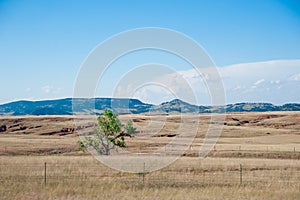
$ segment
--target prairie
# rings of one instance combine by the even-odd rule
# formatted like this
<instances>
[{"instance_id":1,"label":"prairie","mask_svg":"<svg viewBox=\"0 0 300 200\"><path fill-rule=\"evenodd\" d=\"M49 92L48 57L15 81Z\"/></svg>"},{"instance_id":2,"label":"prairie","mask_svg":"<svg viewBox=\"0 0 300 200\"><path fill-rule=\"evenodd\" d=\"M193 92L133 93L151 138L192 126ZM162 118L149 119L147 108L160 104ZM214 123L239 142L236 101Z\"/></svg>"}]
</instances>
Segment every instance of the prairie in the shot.
<instances>
[{"instance_id":1,"label":"prairie","mask_svg":"<svg viewBox=\"0 0 300 200\"><path fill-rule=\"evenodd\" d=\"M163 149L165 145L181 134L178 130L188 132L195 122L199 125L192 144L182 157L167 167L153 172L142 171L138 173L131 173L121 172L110 168L99 162L88 153L80 150L77 145L78 137L82 132L91 130L95 118L81 118L76 121L73 116L38 116L0 117L0 125L6 125L8 130L0 133L0 195L2 199L298 199L300 194L300 112L271 112L269 113L227 113L224 117L223 129L217 143L205 159L199 159L198 154L205 135L210 125L214 124L209 115L180 115L176 114L164 115L120 115L120 119L125 123L127 119L132 119L137 130L135 137L126 138L127 146L125 150L136 153L145 153ZM182 123L189 126L181 127Z\"/></svg>"}]
</instances>

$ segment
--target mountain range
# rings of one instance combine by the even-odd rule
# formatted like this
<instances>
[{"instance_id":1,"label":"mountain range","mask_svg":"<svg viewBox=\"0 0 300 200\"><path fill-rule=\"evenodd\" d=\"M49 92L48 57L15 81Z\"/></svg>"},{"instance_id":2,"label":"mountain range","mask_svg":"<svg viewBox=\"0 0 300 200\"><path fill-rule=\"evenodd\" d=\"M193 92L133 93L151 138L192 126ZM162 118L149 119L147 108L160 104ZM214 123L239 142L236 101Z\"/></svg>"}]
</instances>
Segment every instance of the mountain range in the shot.
<instances>
[{"instance_id":1,"label":"mountain range","mask_svg":"<svg viewBox=\"0 0 300 200\"><path fill-rule=\"evenodd\" d=\"M33 101L25 101L25 100L8 103L0 105L0 115L4 116L5 115L17 116L22 115L72 115L73 113L86 114L100 114L106 109L111 109L120 114L131 113L135 114L144 113L212 113L233 112L255 112L278 111L300 111L300 103L292 103L281 105L274 105L270 103L242 103L230 104L222 106L201 106L193 105L178 99L156 105L144 103L137 99L121 98L66 98L64 99Z\"/></svg>"}]
</instances>

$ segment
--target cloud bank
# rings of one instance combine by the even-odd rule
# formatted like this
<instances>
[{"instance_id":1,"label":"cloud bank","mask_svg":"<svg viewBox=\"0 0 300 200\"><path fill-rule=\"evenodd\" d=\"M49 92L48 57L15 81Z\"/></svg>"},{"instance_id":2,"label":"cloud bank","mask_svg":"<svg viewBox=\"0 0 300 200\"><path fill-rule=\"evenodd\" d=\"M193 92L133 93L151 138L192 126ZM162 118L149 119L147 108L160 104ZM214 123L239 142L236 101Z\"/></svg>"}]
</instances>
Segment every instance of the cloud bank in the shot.
<instances>
[{"instance_id":1,"label":"cloud bank","mask_svg":"<svg viewBox=\"0 0 300 200\"><path fill-rule=\"evenodd\" d=\"M221 67L218 67L219 74L224 86L224 90L226 95L226 103L247 102L270 102L276 104L282 104L290 102L300 102L300 60L275 60L270 61L239 64ZM207 105L211 104L210 92L207 87L207 81L214 81L215 77L210 76L210 68L199 68L200 73L194 69L174 73L157 77L155 81L168 85L172 84L172 88L173 94L168 93L164 90L149 86L140 90L135 93L134 97L146 102L158 103L173 99L176 92L181 92L181 97L184 90L182 82L183 78L189 84L198 100L197 102L190 102L189 98L183 99L189 102L203 105Z\"/></svg>"}]
</instances>

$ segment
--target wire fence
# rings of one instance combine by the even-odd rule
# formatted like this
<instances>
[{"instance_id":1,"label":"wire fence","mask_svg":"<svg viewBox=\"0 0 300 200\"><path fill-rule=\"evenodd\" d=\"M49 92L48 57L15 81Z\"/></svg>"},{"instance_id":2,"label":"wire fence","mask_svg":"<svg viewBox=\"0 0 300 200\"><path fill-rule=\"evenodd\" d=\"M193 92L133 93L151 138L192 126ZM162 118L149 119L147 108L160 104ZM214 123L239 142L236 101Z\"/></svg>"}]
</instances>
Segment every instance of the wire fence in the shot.
<instances>
[{"instance_id":1,"label":"wire fence","mask_svg":"<svg viewBox=\"0 0 300 200\"><path fill-rule=\"evenodd\" d=\"M114 180L124 184L133 185L135 184L140 185L148 184L153 185L226 185L235 185L239 186L243 185L260 184L264 185L273 184L283 184L300 186L300 166L298 167L283 166L277 167L246 165L233 165L229 167L215 166L208 167L194 166L168 167L158 171L151 172L143 171L136 173L128 173L116 171L98 164L83 163L77 164L67 164L48 163L29 164L0 164L0 181L3 182L10 181L8 182L28 183L53 184L72 181L81 182L92 182Z\"/></svg>"}]
</instances>

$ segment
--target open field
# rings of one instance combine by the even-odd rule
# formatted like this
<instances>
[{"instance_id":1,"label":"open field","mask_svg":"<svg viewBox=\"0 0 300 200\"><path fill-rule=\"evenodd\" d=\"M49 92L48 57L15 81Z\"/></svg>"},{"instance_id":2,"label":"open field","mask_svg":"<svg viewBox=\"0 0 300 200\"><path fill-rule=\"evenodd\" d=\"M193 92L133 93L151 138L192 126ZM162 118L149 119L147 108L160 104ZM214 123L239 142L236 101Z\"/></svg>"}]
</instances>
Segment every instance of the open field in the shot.
<instances>
[{"instance_id":1,"label":"open field","mask_svg":"<svg viewBox=\"0 0 300 200\"><path fill-rule=\"evenodd\" d=\"M1 185L0 190L1 198L6 199L297 199L300 194L300 160L294 160L257 159L219 158L208 158L202 161L195 158L184 157L168 167L162 170L143 175L118 172L98 163L90 156L15 156L13 157L1 156L0 173ZM45 185L44 178L44 162L47 162L47 179ZM240 163L243 168L242 175L242 184L240 184Z\"/></svg>"},{"instance_id":2,"label":"open field","mask_svg":"<svg viewBox=\"0 0 300 200\"><path fill-rule=\"evenodd\" d=\"M0 117L0 125L5 125L9 128L4 132L0 132L0 199L298 199L300 195L300 112L272 112L268 113L230 113L225 116L224 126L220 138L206 159L199 159L198 154L204 137L210 125L214 124L209 115L130 115L119 116L124 123L130 117L134 122L134 126L138 128L136 136L131 138L126 138L127 146L125 150L136 153L154 152L163 149L165 145L177 137L181 137L177 130L190 131L185 127L179 129L181 123L192 127L199 120L199 127L191 146L179 160L169 166L158 171L148 173L147 170L136 174L121 172L106 167L87 153L79 150L77 145L78 135L85 131L90 131L94 122L92 118L83 118L75 123L72 116L37 116L15 117ZM182 144L177 144L176 148Z\"/></svg>"},{"instance_id":3,"label":"open field","mask_svg":"<svg viewBox=\"0 0 300 200\"><path fill-rule=\"evenodd\" d=\"M214 157L253 157L293 159L300 159L300 112L272 112L270 113L231 113L226 115L222 132L218 141L210 155ZM78 135L92 130L93 125L96 121L91 118L80 118L74 122L74 117L70 116L26 116L24 117L0 117L0 123L7 126L8 130L4 132L0 132L0 155L38 155L61 154L82 154L78 150L77 141L79 140ZM126 150L132 152L149 152L157 150L163 147L183 132L183 134L192 130L197 132L190 135L195 137L190 148L185 153L186 156L196 156L201 146L204 137L210 125L213 124L209 115L171 115L167 116L153 115L121 115L120 119L124 122L129 119L134 120L134 126L137 127L137 133L135 137L126 139L127 145ZM199 127L196 127L195 123L199 123ZM185 126L180 128L181 124L185 124Z\"/></svg>"}]
</instances>

